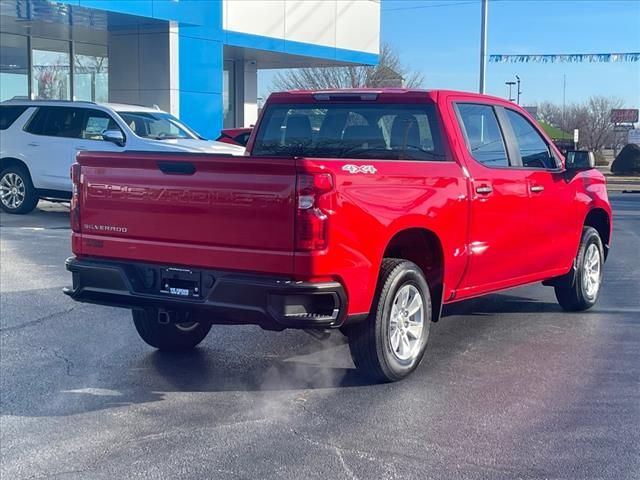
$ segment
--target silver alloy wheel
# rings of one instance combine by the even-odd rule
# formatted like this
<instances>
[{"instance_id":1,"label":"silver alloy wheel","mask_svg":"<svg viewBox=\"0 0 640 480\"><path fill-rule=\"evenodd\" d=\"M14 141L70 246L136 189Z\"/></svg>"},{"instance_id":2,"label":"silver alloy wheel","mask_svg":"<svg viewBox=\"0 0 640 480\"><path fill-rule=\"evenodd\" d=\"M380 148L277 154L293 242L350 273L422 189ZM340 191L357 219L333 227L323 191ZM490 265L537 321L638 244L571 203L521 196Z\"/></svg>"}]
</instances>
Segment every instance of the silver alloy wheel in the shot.
<instances>
[{"instance_id":1,"label":"silver alloy wheel","mask_svg":"<svg viewBox=\"0 0 640 480\"><path fill-rule=\"evenodd\" d=\"M197 322L185 322L181 323L178 323L174 324L177 329L183 332L189 332L194 330L198 327L199 323Z\"/></svg>"},{"instance_id":2,"label":"silver alloy wheel","mask_svg":"<svg viewBox=\"0 0 640 480\"><path fill-rule=\"evenodd\" d=\"M597 244L590 244L585 253L584 260L582 280L582 283L585 294L589 299L594 299L596 296L600 287L601 277L601 256Z\"/></svg>"},{"instance_id":3,"label":"silver alloy wheel","mask_svg":"<svg viewBox=\"0 0 640 480\"><path fill-rule=\"evenodd\" d=\"M10 209L16 209L20 207L24 201L26 192L26 188L23 179L17 174L13 172L9 172L4 175L0 181L0 200L4 206Z\"/></svg>"},{"instance_id":4,"label":"silver alloy wheel","mask_svg":"<svg viewBox=\"0 0 640 480\"><path fill-rule=\"evenodd\" d=\"M424 304L422 296L417 288L414 285L408 284L400 288L396 294L392 304L391 315L388 330L388 338L391 349L396 357L403 362L413 359L420 350L423 335L424 319Z\"/></svg>"}]
</instances>

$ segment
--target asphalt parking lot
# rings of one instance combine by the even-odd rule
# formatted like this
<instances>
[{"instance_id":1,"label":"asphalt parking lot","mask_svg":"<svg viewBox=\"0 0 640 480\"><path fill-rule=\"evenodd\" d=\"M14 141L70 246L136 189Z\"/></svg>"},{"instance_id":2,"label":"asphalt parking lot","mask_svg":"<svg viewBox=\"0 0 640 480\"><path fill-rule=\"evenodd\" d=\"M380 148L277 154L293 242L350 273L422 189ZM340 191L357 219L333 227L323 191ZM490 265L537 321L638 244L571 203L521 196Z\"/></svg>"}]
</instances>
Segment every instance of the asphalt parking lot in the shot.
<instances>
[{"instance_id":1,"label":"asphalt parking lot","mask_svg":"<svg viewBox=\"0 0 640 480\"><path fill-rule=\"evenodd\" d=\"M605 270L604 290L596 308L584 314L562 313L549 287L531 286L452 306L432 329L429 348L420 370L400 384L369 385L356 374L341 333L322 342L302 332L267 333L256 327L215 327L201 347L189 354L160 354L138 339L128 311L74 303L60 292L70 281L63 262L70 253L66 207L47 204L28 217L0 215L0 446L2 479L114 479L137 478L186 479L428 479L453 478L628 479L640 477L640 195L614 193L614 245Z\"/></svg>"}]
</instances>

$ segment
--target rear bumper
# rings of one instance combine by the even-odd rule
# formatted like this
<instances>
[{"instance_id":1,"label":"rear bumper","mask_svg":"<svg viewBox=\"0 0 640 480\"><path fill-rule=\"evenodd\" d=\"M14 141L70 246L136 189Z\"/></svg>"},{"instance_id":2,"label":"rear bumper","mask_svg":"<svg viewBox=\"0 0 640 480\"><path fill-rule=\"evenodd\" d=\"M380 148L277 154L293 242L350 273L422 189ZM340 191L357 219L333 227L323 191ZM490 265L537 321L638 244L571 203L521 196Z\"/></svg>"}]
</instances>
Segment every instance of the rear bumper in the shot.
<instances>
[{"instance_id":1,"label":"rear bumper","mask_svg":"<svg viewBox=\"0 0 640 480\"><path fill-rule=\"evenodd\" d=\"M201 290L198 298L182 298L160 292L160 278L164 269L172 266L146 263L122 262L99 259L70 257L66 262L66 269L72 273L73 285L63 290L65 294L80 302L126 308L155 308L171 312L194 312L204 320L220 324L256 324L271 330L281 330L287 328L336 328L342 326L345 320L347 309L346 295L341 284L337 282L324 282L320 283L296 282L286 278L243 274L217 270L193 269L201 275Z\"/></svg>"}]
</instances>

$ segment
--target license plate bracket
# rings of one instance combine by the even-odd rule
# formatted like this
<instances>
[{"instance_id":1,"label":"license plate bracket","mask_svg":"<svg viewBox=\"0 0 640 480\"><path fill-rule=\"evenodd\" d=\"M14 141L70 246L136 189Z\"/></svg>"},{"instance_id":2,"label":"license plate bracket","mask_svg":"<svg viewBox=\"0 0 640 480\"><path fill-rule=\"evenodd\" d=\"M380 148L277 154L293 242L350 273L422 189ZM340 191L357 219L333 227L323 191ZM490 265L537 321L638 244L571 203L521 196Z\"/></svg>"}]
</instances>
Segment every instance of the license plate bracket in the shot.
<instances>
[{"instance_id":1,"label":"license plate bracket","mask_svg":"<svg viewBox=\"0 0 640 480\"><path fill-rule=\"evenodd\" d=\"M201 273L190 269L174 268L163 268L161 271L161 280L160 293L183 298L200 298L202 290L201 287Z\"/></svg>"}]
</instances>

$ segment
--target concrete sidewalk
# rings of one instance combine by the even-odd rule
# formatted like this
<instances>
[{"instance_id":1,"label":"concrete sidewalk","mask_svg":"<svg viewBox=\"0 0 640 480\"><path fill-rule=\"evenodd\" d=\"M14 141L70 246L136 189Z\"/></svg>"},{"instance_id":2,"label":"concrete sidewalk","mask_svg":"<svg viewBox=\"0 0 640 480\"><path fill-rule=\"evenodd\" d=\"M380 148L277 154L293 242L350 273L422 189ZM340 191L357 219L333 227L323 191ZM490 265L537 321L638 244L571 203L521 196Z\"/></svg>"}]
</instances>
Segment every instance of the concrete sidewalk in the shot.
<instances>
[{"instance_id":1,"label":"concrete sidewalk","mask_svg":"<svg viewBox=\"0 0 640 480\"><path fill-rule=\"evenodd\" d=\"M640 193L640 176L627 176L615 175L611 173L610 166L597 166L596 168L606 177L608 192L619 192Z\"/></svg>"},{"instance_id":2,"label":"concrete sidewalk","mask_svg":"<svg viewBox=\"0 0 640 480\"><path fill-rule=\"evenodd\" d=\"M636 176L618 176L610 174L605 174L607 182L607 187L608 191L613 192L636 193L640 193L640 177Z\"/></svg>"}]
</instances>

